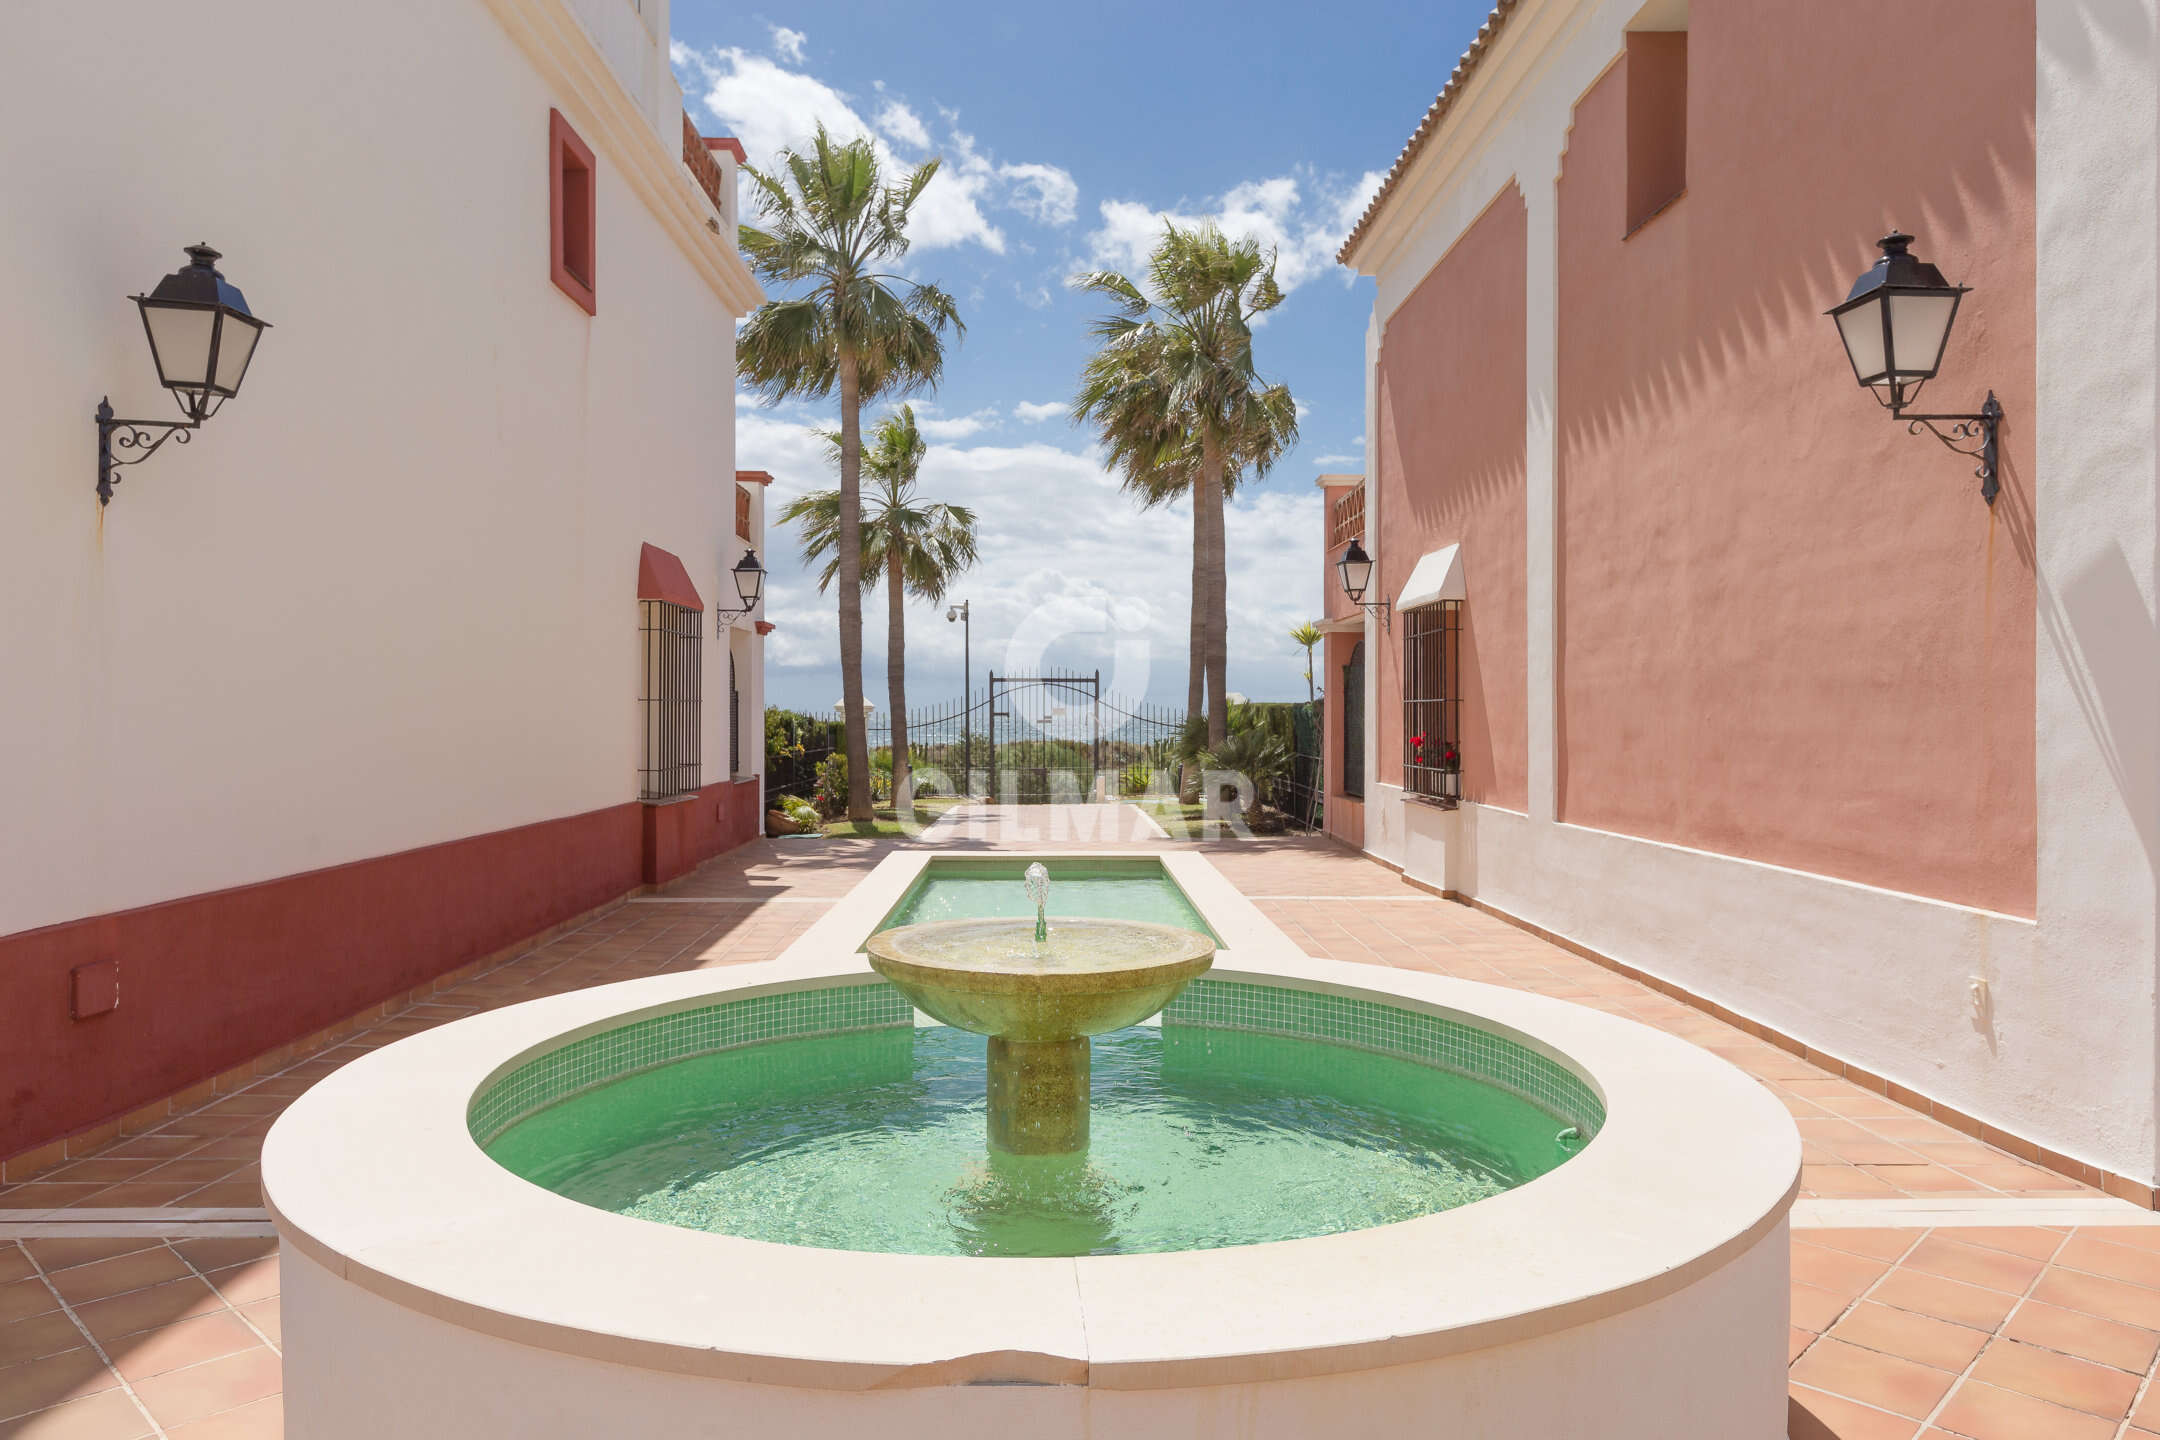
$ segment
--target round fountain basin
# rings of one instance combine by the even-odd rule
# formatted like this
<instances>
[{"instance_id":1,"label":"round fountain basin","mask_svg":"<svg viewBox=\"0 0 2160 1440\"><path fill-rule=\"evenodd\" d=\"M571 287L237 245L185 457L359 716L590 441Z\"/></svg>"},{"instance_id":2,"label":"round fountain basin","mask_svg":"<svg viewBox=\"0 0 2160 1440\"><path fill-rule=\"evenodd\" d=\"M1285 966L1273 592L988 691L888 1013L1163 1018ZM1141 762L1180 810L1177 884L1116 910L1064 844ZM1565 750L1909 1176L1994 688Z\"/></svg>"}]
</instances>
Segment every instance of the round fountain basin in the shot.
<instances>
[{"instance_id":1,"label":"round fountain basin","mask_svg":"<svg viewBox=\"0 0 2160 1440\"><path fill-rule=\"evenodd\" d=\"M1040 1044L1090 1036L1136 1024L1161 1010L1187 983L1211 967L1216 945L1206 934L1167 925L1125 920L1062 919L1049 922L1046 941L1036 942L1032 920L983 919L933 922L899 927L872 935L866 945L871 964L924 1013L957 1028L1017 1043Z\"/></svg>"}]
</instances>

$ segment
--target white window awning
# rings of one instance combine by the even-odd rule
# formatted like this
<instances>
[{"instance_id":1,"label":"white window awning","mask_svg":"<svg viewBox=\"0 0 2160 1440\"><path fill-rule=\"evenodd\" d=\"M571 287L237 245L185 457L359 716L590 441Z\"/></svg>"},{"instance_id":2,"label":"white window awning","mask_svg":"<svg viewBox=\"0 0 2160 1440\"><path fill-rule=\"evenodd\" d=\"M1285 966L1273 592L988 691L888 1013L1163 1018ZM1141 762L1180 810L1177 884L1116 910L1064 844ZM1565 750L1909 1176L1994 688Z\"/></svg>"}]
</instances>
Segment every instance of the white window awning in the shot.
<instances>
[{"instance_id":1,"label":"white window awning","mask_svg":"<svg viewBox=\"0 0 2160 1440\"><path fill-rule=\"evenodd\" d=\"M1460 555L1460 544L1455 544L1424 554L1416 564L1394 603L1394 607L1398 612L1443 601L1466 599Z\"/></svg>"}]
</instances>

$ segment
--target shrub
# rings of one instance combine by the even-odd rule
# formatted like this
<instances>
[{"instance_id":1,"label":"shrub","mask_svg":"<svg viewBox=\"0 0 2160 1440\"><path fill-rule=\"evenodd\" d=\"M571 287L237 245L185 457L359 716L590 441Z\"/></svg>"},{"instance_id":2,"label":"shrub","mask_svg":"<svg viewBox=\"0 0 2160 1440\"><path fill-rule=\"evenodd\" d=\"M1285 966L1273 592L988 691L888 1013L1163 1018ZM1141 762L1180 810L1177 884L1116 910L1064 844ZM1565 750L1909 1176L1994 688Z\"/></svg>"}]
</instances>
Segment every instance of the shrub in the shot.
<instances>
[{"instance_id":1,"label":"shrub","mask_svg":"<svg viewBox=\"0 0 2160 1440\"><path fill-rule=\"evenodd\" d=\"M816 806L801 797L790 795L782 795L776 805L787 818L812 830L819 828L822 819Z\"/></svg>"},{"instance_id":2,"label":"shrub","mask_svg":"<svg viewBox=\"0 0 2160 1440\"><path fill-rule=\"evenodd\" d=\"M816 810L828 817L846 812L848 801L847 757L844 752L834 751L819 765L816 792Z\"/></svg>"},{"instance_id":3,"label":"shrub","mask_svg":"<svg viewBox=\"0 0 2160 1440\"><path fill-rule=\"evenodd\" d=\"M1153 772L1145 762L1138 762L1125 767L1120 776L1120 792L1131 797L1146 794L1153 777Z\"/></svg>"}]
</instances>

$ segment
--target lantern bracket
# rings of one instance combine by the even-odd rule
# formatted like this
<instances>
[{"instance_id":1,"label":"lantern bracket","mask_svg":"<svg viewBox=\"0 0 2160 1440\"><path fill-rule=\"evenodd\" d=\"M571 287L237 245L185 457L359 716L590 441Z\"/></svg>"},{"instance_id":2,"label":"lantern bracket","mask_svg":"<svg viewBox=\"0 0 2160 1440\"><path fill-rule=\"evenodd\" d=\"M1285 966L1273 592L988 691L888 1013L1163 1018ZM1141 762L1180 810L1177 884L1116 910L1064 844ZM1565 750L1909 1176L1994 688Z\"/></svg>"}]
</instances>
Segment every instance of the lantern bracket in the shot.
<instances>
[{"instance_id":1,"label":"lantern bracket","mask_svg":"<svg viewBox=\"0 0 2160 1440\"><path fill-rule=\"evenodd\" d=\"M1923 428L1948 449L1980 461L1974 473L1980 479L1982 499L1992 507L2000 491L1998 438L1999 422L2004 412L1994 393L1990 390L1979 414L1910 414L1894 403L1890 408L1894 417L1907 422L1908 433L1919 434Z\"/></svg>"},{"instance_id":2,"label":"lantern bracket","mask_svg":"<svg viewBox=\"0 0 2160 1440\"><path fill-rule=\"evenodd\" d=\"M179 422L116 418L107 397L103 397L95 412L98 435L98 478L96 488L101 506L109 504L115 486L120 479L115 472L122 467L140 464L171 439L185 445L202 422L202 417ZM121 459L115 451L138 452Z\"/></svg>"},{"instance_id":3,"label":"lantern bracket","mask_svg":"<svg viewBox=\"0 0 2160 1440\"><path fill-rule=\"evenodd\" d=\"M1391 602L1383 599L1375 602L1353 601L1361 611L1370 616L1378 616L1385 631L1391 632Z\"/></svg>"}]
</instances>

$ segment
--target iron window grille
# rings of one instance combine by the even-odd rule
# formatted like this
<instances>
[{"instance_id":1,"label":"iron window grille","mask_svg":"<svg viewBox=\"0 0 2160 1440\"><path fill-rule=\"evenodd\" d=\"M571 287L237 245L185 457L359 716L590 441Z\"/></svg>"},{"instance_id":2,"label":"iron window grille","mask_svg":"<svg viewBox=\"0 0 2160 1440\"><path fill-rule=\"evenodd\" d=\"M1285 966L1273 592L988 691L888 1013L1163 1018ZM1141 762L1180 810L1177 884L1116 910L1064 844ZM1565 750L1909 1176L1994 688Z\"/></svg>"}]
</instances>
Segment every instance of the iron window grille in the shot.
<instances>
[{"instance_id":1,"label":"iron window grille","mask_svg":"<svg viewBox=\"0 0 2160 1440\"><path fill-rule=\"evenodd\" d=\"M1365 665L1363 641L1358 641L1353 647L1349 659L1342 667L1340 692L1342 761L1341 794L1362 800L1364 793L1364 688Z\"/></svg>"},{"instance_id":2,"label":"iron window grille","mask_svg":"<svg viewBox=\"0 0 2160 1440\"><path fill-rule=\"evenodd\" d=\"M701 629L698 611L663 601L642 600L640 634L643 663L643 683L640 703L643 745L639 797L644 802L666 802L693 795L700 787L701 747Z\"/></svg>"},{"instance_id":3,"label":"iron window grille","mask_svg":"<svg viewBox=\"0 0 2160 1440\"><path fill-rule=\"evenodd\" d=\"M1453 807L1461 798L1460 751L1461 690L1460 686L1461 602L1449 600L1401 612L1404 621L1403 750L1405 792Z\"/></svg>"}]
</instances>

